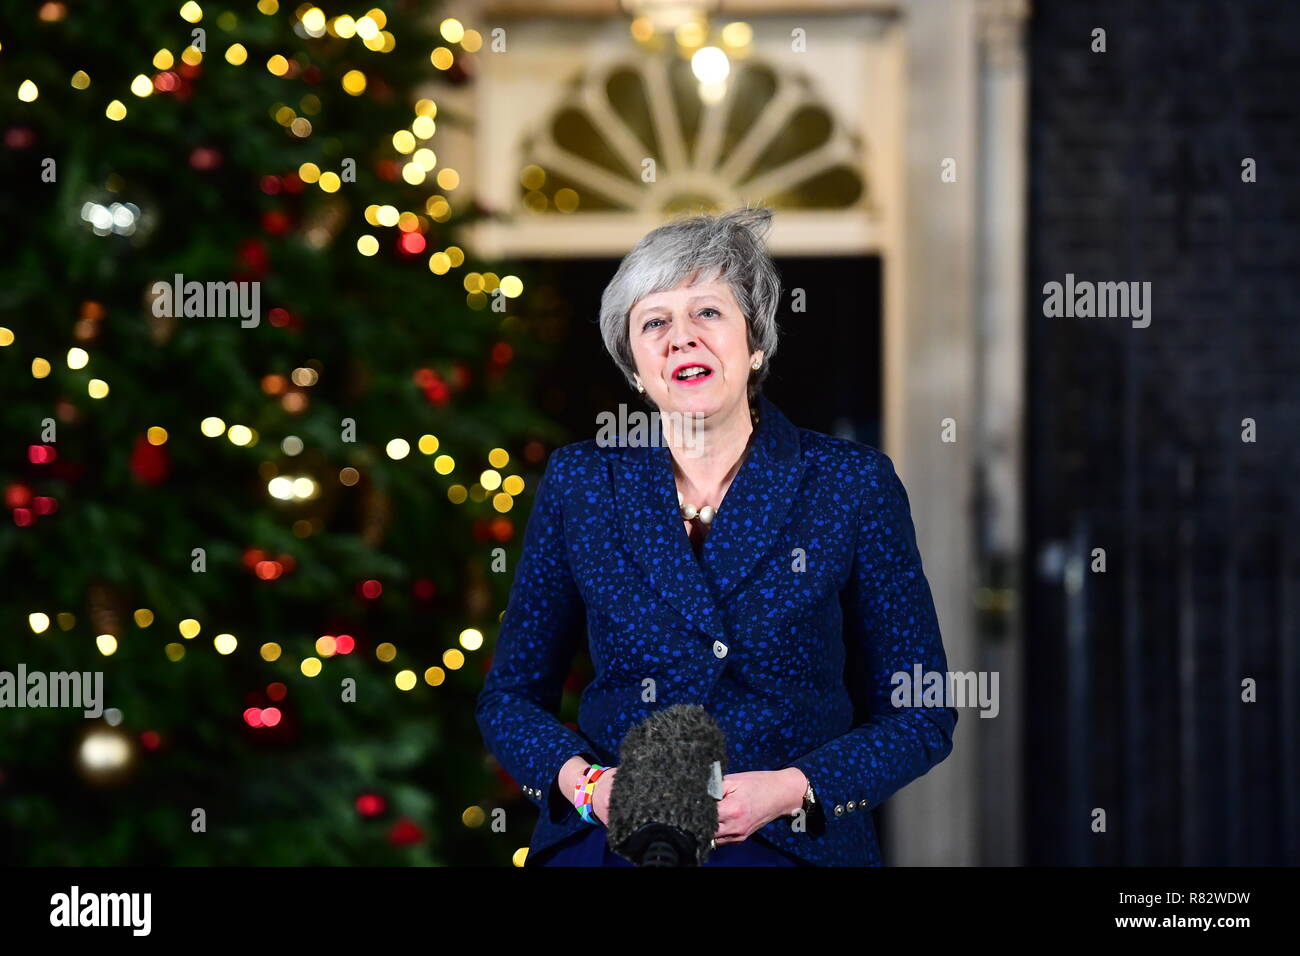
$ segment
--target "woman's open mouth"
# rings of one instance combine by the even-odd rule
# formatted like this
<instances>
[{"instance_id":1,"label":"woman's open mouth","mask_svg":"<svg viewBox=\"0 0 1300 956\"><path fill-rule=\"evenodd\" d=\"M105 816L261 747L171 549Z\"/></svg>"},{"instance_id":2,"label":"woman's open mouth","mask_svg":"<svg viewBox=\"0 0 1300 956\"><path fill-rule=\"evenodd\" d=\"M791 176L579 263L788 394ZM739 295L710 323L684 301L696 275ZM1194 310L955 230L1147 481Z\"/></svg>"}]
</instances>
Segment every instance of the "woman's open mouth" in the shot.
<instances>
[{"instance_id":1,"label":"woman's open mouth","mask_svg":"<svg viewBox=\"0 0 1300 956\"><path fill-rule=\"evenodd\" d=\"M673 374L674 381L684 385L692 385L701 383L712 377L713 371L710 367L699 364L688 364L679 367Z\"/></svg>"}]
</instances>

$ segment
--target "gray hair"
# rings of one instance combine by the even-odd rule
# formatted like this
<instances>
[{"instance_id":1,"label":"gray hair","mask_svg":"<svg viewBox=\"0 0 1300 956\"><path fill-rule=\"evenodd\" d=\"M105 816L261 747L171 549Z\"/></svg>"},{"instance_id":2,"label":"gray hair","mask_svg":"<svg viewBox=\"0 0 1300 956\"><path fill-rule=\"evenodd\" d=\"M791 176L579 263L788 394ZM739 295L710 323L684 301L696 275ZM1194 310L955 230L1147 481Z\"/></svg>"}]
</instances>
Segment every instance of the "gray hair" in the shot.
<instances>
[{"instance_id":1,"label":"gray hair","mask_svg":"<svg viewBox=\"0 0 1300 956\"><path fill-rule=\"evenodd\" d=\"M672 289L689 277L699 272L698 283L719 279L729 286L746 319L749 352L762 349L764 358L758 371L751 371L747 391L752 401L769 373L771 357L775 354L779 337L776 316L781 290L779 276L762 242L771 225L772 210L760 207L743 207L718 216L698 215L661 225L642 238L623 260L602 294L599 323L604 345L629 383L635 387L636 369L630 342L629 315L636 302L648 295Z\"/></svg>"}]
</instances>

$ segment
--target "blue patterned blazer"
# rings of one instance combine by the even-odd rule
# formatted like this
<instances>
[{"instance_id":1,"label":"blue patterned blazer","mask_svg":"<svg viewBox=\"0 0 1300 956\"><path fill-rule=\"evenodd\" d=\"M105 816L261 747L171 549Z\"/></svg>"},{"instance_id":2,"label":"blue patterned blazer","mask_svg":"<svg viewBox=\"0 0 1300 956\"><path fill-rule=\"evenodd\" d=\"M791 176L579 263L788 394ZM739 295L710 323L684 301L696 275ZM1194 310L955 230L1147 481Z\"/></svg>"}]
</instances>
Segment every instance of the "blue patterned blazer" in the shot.
<instances>
[{"instance_id":1,"label":"blue patterned blazer","mask_svg":"<svg viewBox=\"0 0 1300 956\"><path fill-rule=\"evenodd\" d=\"M749 455L736 475L696 557L680 519L670 451L666 446L604 447L589 439L553 451L539 486L491 666L477 700L476 717L487 747L540 810L525 865L536 865L548 849L587 826L555 781L560 769L574 754L615 766L624 733L653 710L677 703L702 704L727 736L727 773L800 767L814 787L819 808L797 827L793 817L778 818L756 832L777 847L815 865L881 865L870 810L949 755L958 712L949 706L894 707L892 674L948 669L933 602L917 548L908 498L888 456L872 447L796 427L763 395ZM595 675L582 693L576 730L557 720L559 699L584 627Z\"/></svg>"}]
</instances>

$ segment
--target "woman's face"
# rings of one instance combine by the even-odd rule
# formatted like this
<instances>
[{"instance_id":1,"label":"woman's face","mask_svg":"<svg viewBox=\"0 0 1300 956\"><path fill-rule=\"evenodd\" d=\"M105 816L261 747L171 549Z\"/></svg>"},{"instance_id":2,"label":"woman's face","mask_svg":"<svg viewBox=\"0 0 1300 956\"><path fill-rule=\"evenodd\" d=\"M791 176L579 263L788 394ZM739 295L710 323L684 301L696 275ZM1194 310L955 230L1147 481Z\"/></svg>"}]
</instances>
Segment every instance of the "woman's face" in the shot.
<instances>
[{"instance_id":1,"label":"woman's face","mask_svg":"<svg viewBox=\"0 0 1300 956\"><path fill-rule=\"evenodd\" d=\"M744 403L752 362L761 356L761 351L749 352L746 321L729 285L719 280L689 286L692 275L672 290L650 294L633 305L629 320L630 343L638 377L647 394L661 412L698 413L708 417L731 411L739 403Z\"/></svg>"}]
</instances>

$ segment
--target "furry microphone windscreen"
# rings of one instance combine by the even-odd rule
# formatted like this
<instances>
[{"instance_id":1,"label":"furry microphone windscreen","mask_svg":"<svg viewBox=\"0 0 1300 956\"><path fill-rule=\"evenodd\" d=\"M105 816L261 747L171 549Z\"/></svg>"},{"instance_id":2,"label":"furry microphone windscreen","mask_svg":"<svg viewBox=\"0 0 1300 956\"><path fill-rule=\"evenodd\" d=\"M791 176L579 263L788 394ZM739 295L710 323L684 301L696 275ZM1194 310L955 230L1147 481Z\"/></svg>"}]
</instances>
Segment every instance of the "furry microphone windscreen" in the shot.
<instances>
[{"instance_id":1,"label":"furry microphone windscreen","mask_svg":"<svg viewBox=\"0 0 1300 956\"><path fill-rule=\"evenodd\" d=\"M725 736L711 716L699 705L676 704L654 713L628 731L620 747L620 761L610 794L607 843L615 849L640 828L652 823L673 826L695 837L699 864L703 865L718 824L716 799L708 791L715 761L725 769Z\"/></svg>"}]
</instances>

